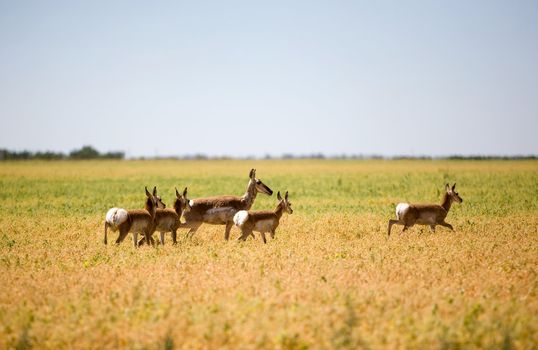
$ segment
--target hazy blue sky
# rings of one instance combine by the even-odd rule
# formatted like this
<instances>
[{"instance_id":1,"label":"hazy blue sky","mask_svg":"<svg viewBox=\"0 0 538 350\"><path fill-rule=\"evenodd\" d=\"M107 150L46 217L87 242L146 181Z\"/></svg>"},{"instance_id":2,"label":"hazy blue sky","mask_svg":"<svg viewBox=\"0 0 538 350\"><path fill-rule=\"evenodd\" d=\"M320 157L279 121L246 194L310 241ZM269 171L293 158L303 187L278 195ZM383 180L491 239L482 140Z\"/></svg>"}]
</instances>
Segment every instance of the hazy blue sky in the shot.
<instances>
[{"instance_id":1,"label":"hazy blue sky","mask_svg":"<svg viewBox=\"0 0 538 350\"><path fill-rule=\"evenodd\" d=\"M454 154L538 154L538 1L442 1L4 1L0 1L0 148L62 151L66 152L89 143L101 151L124 150L130 156L206 153L212 155L280 155L284 153L449 155Z\"/></svg>"}]
</instances>

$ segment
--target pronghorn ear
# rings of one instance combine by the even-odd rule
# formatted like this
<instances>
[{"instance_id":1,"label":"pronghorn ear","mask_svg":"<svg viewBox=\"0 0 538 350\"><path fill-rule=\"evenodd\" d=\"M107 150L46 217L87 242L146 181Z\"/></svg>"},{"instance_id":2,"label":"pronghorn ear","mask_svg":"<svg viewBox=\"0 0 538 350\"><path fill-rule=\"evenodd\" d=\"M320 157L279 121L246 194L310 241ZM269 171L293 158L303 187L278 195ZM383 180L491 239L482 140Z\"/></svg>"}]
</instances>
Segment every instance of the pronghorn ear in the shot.
<instances>
[{"instance_id":1,"label":"pronghorn ear","mask_svg":"<svg viewBox=\"0 0 538 350\"><path fill-rule=\"evenodd\" d=\"M157 190L156 186L154 186L153 191L153 196L157 196Z\"/></svg>"},{"instance_id":2,"label":"pronghorn ear","mask_svg":"<svg viewBox=\"0 0 538 350\"><path fill-rule=\"evenodd\" d=\"M186 186L183 192L183 197L186 198L187 198L187 188Z\"/></svg>"},{"instance_id":3,"label":"pronghorn ear","mask_svg":"<svg viewBox=\"0 0 538 350\"><path fill-rule=\"evenodd\" d=\"M285 200L288 200L288 191L286 191L285 196Z\"/></svg>"},{"instance_id":4,"label":"pronghorn ear","mask_svg":"<svg viewBox=\"0 0 538 350\"><path fill-rule=\"evenodd\" d=\"M175 190L177 199L178 198L180 198L180 195L176 187Z\"/></svg>"},{"instance_id":5,"label":"pronghorn ear","mask_svg":"<svg viewBox=\"0 0 538 350\"><path fill-rule=\"evenodd\" d=\"M456 183L454 183L454 185L452 187L452 191L454 191L456 186Z\"/></svg>"},{"instance_id":6,"label":"pronghorn ear","mask_svg":"<svg viewBox=\"0 0 538 350\"><path fill-rule=\"evenodd\" d=\"M256 178L255 177L256 170L255 169L251 169L250 174L249 172L249 177L252 179Z\"/></svg>"},{"instance_id":7,"label":"pronghorn ear","mask_svg":"<svg viewBox=\"0 0 538 350\"><path fill-rule=\"evenodd\" d=\"M445 185L445 189L448 193L450 187L448 183Z\"/></svg>"},{"instance_id":8,"label":"pronghorn ear","mask_svg":"<svg viewBox=\"0 0 538 350\"><path fill-rule=\"evenodd\" d=\"M280 201L282 201L282 198L279 190L277 194L277 199Z\"/></svg>"},{"instance_id":9,"label":"pronghorn ear","mask_svg":"<svg viewBox=\"0 0 538 350\"><path fill-rule=\"evenodd\" d=\"M148 197L152 196L151 195L147 189L147 187L145 187L146 196Z\"/></svg>"}]
</instances>

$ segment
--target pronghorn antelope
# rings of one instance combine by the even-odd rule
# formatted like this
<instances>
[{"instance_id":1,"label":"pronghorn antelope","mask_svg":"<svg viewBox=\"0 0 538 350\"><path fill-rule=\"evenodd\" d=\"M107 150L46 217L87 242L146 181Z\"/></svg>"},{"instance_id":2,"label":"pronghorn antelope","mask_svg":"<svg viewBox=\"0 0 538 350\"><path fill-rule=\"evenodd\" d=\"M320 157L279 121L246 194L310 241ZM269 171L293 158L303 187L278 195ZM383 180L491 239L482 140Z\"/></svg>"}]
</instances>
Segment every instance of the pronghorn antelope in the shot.
<instances>
[{"instance_id":1,"label":"pronghorn antelope","mask_svg":"<svg viewBox=\"0 0 538 350\"><path fill-rule=\"evenodd\" d=\"M136 248L137 246L137 239L138 233L142 233L146 238L149 243L152 228L153 228L157 204L155 197L148 192L147 188L145 188L146 196L145 209L127 210L119 208L112 208L106 213L104 243L107 244L107 229L109 228L113 231L119 230L119 235L115 243L120 244L125 238L129 232L133 232L133 243ZM156 188L154 188L154 192L156 195Z\"/></svg>"},{"instance_id":2,"label":"pronghorn antelope","mask_svg":"<svg viewBox=\"0 0 538 350\"><path fill-rule=\"evenodd\" d=\"M433 204L417 204L399 203L396 207L396 220L390 218L388 225L388 236L390 236L392 224L404 225L402 232L407 230L407 228L411 227L415 224L422 225L429 225L433 233L437 224L453 230L453 226L444 221L453 202L461 203L463 200L455 190L456 183L450 188L448 183L445 187L446 192L441 205Z\"/></svg>"},{"instance_id":3,"label":"pronghorn antelope","mask_svg":"<svg viewBox=\"0 0 538 350\"><path fill-rule=\"evenodd\" d=\"M237 239L245 241L249 235L253 235L253 231L260 232L264 243L266 243L266 238L265 233L269 232L272 238L274 238L276 229L278 227L280 218L285 211L289 214L294 213L288 200L288 193L287 190L283 199L278 191L277 198L280 201L274 211L251 211L241 210L236 213L233 219L235 225L241 229L242 235Z\"/></svg>"},{"instance_id":4,"label":"pronghorn antelope","mask_svg":"<svg viewBox=\"0 0 538 350\"><path fill-rule=\"evenodd\" d=\"M192 237L199 227L204 223L219 225L226 225L225 234L225 239L229 240L230 231L233 225L233 218L236 213L241 210L249 210L253 204L258 192L260 192L268 195L272 195L273 191L259 180L255 176L257 170L251 169L249 176L249 182L245 193L242 197L232 196L220 196L194 199L189 202L191 209L189 212L184 214L185 223L181 224L180 228L190 228L187 237Z\"/></svg>"},{"instance_id":5,"label":"pronghorn antelope","mask_svg":"<svg viewBox=\"0 0 538 350\"><path fill-rule=\"evenodd\" d=\"M190 209L189 200L187 197L187 188L185 188L182 195L180 195L176 187L175 191L176 193L176 199L174 203L173 208L165 209L158 208L156 211L154 225L151 231L151 235L156 231L160 231L160 243L164 246L164 237L166 232L171 232L173 241L173 244L177 244L177 230L180 225L180 220L184 212L188 212ZM145 236L138 242L139 246L145 242ZM156 196L156 190L152 195Z\"/></svg>"}]
</instances>

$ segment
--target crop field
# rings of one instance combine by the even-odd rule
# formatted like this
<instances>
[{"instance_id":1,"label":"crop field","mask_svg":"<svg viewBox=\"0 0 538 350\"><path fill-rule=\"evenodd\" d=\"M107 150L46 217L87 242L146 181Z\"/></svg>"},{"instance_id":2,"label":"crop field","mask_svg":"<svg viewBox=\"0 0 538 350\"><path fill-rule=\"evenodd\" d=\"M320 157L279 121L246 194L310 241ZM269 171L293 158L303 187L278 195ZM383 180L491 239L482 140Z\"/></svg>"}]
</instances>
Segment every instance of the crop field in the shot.
<instances>
[{"instance_id":1,"label":"crop field","mask_svg":"<svg viewBox=\"0 0 538 350\"><path fill-rule=\"evenodd\" d=\"M346 349L369 348L489 349L536 349L538 345L538 161L394 161L370 160L164 161L114 161L0 162L0 349L57 349L68 348L107 349ZM275 236L264 245L259 235L244 242L237 242L240 231L233 227L230 241L224 241L224 226L203 225L192 239L184 239L186 229L178 231L179 243L173 246L168 233L165 246L133 248L130 236L119 246L103 244L104 216L109 207L143 208L145 187L157 186L165 204L172 205L175 190L188 186L190 198L222 194L243 195L251 168L257 168L257 176L275 192L271 197L259 194L252 209L275 209L277 191L287 191L295 213L283 216ZM395 204L402 201L440 203L446 182L455 183L464 203L453 205L446 220L455 228L454 233L440 226L434 234L426 226L415 226L402 234L402 226L394 226L391 237L387 238L387 221L394 217ZM110 234L109 243L116 239L117 233Z\"/></svg>"}]
</instances>

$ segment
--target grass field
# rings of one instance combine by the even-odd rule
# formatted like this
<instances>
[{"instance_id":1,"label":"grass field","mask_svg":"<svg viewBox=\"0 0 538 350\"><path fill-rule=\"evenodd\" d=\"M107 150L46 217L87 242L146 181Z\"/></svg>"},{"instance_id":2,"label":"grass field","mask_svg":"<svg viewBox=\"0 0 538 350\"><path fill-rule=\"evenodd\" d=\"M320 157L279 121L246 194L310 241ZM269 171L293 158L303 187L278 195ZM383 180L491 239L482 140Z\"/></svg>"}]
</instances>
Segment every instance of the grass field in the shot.
<instances>
[{"instance_id":1,"label":"grass field","mask_svg":"<svg viewBox=\"0 0 538 350\"><path fill-rule=\"evenodd\" d=\"M534 161L168 161L0 162L0 348L168 349L172 348L231 349L290 349L425 348L442 349L505 348L531 349L538 347L538 162ZM181 240L179 244L134 249L129 239L119 246L103 245L103 220L108 207L142 208L145 186L157 185L165 202L170 205L174 196L173 188L188 186L190 198L220 194L243 194L247 185L249 169L257 168L257 176L276 192L288 190L295 214L283 217L275 239L263 245L259 236L241 243L235 241L240 231L232 228L232 241L224 241L224 226L202 226L192 240ZM463 204L454 204L446 220L454 226L455 233L439 227L434 235L427 228L416 226L402 235L400 226L395 226L389 239L386 234L387 223L398 201L439 203L445 182L456 182ZM253 209L273 209L277 198L259 195Z\"/></svg>"}]
</instances>

